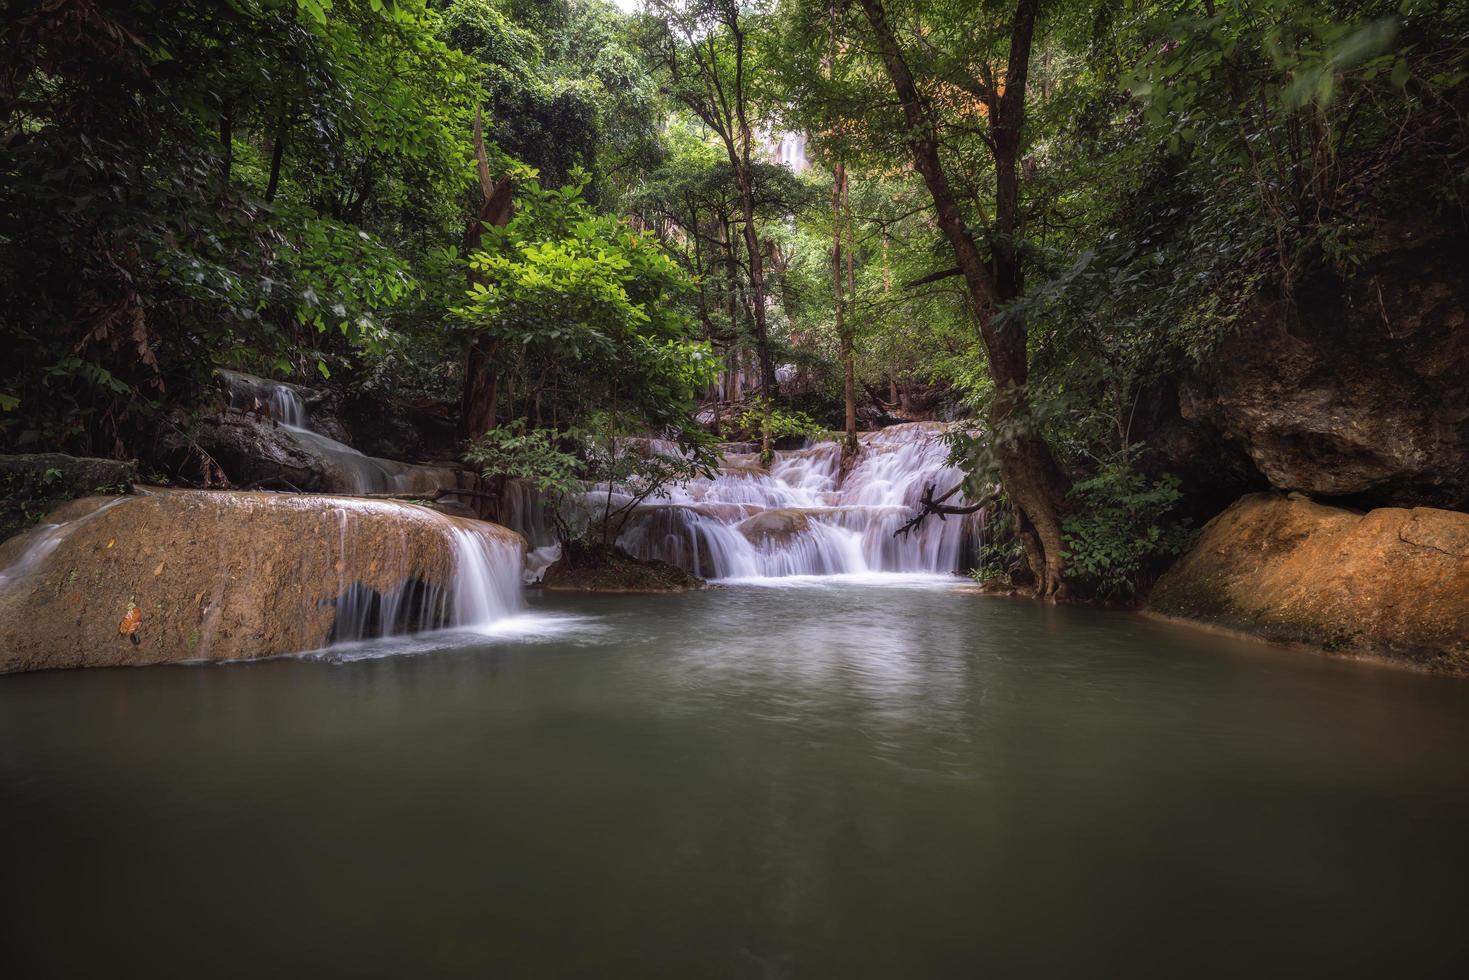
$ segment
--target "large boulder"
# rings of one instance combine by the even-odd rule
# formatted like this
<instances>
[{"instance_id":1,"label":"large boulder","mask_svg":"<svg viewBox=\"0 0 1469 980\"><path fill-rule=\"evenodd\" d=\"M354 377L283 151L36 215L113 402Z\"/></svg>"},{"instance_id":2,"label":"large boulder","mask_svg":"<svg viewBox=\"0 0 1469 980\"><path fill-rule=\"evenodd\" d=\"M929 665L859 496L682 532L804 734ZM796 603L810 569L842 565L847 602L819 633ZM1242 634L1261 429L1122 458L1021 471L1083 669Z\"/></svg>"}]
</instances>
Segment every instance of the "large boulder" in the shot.
<instances>
[{"instance_id":1,"label":"large boulder","mask_svg":"<svg viewBox=\"0 0 1469 980\"><path fill-rule=\"evenodd\" d=\"M1383 508L1364 513L1315 503L1301 496L1263 493L1246 496L1207 524L1197 545L1160 579L1147 603L1149 612L1231 628L1277 641L1306 643L1337 652L1377 655L1453 672L1469 672L1469 514L1432 508Z\"/></svg>"},{"instance_id":2,"label":"large boulder","mask_svg":"<svg viewBox=\"0 0 1469 980\"><path fill-rule=\"evenodd\" d=\"M499 563L501 590L516 589L523 542L520 536L496 525L448 517L429 509L395 502L261 493L165 491L120 498L88 498L65 505L37 529L0 547L0 672L62 667L148 664L172 661L253 658L317 648L337 640L455 623L456 605L483 604L484 595L460 595L455 558L468 544L481 548L475 568Z\"/></svg>"},{"instance_id":3,"label":"large boulder","mask_svg":"<svg viewBox=\"0 0 1469 980\"><path fill-rule=\"evenodd\" d=\"M811 511L795 508L773 508L759 512L739 523L738 529L750 543L757 546L766 545L780 547L788 545L792 540L810 529Z\"/></svg>"},{"instance_id":4,"label":"large boulder","mask_svg":"<svg viewBox=\"0 0 1469 980\"><path fill-rule=\"evenodd\" d=\"M1320 268L1302 278L1291 298L1258 298L1242 313L1236 330L1200 369L1179 383L1177 406L1194 433L1171 432L1149 439L1170 456L1172 467L1186 472L1201 465L1212 468L1203 482L1229 481L1240 493L1254 485L1253 469L1276 489L1343 498L1365 505L1423 505L1454 508L1469 506L1469 279L1463 274L1469 235L1401 222L1383 225L1370 247L1371 257L1347 279Z\"/></svg>"}]
</instances>

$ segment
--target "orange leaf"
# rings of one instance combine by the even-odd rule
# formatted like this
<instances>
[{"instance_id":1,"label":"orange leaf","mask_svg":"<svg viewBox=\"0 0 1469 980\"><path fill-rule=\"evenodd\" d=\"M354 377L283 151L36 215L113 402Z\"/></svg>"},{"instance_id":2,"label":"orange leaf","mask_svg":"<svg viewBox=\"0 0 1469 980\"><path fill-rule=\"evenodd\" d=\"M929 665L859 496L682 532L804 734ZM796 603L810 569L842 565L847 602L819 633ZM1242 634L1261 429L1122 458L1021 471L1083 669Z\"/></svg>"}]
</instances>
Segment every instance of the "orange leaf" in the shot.
<instances>
[{"instance_id":1,"label":"orange leaf","mask_svg":"<svg viewBox=\"0 0 1469 980\"><path fill-rule=\"evenodd\" d=\"M137 607L130 604L129 608L118 626L118 632L124 636L134 636L141 624L141 610Z\"/></svg>"}]
</instances>

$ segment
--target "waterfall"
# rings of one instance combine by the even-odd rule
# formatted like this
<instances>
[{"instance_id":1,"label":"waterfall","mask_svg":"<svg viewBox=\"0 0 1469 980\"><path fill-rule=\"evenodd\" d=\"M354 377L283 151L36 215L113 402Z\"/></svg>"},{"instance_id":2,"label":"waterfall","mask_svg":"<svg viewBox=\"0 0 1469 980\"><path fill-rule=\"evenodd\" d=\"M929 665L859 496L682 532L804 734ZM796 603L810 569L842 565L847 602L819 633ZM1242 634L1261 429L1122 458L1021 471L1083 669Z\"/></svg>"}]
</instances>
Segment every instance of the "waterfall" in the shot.
<instances>
[{"instance_id":1,"label":"waterfall","mask_svg":"<svg viewBox=\"0 0 1469 980\"><path fill-rule=\"evenodd\" d=\"M948 465L942 423L911 423L860 435L861 451L846 473L842 473L840 444L829 440L802 449L776 453L767 469L752 452L726 452L717 473L673 489L667 498L645 502L627 523L618 543L636 557L665 559L707 579L760 578L881 572L944 574L962 571L983 528L983 512L967 517L931 518L901 538L893 534L916 513L926 485L944 491L961 479L961 471Z\"/></svg>"},{"instance_id":2,"label":"waterfall","mask_svg":"<svg viewBox=\"0 0 1469 980\"><path fill-rule=\"evenodd\" d=\"M335 620L329 642L333 644L441 629L479 630L519 612L523 607L520 576L524 550L518 541L509 541L504 533L480 522L445 516L413 506L416 520L429 520L449 556L448 580L441 584L431 584L415 574L405 553L398 575L401 584L378 591L353 578L351 568L359 562L352 537L362 532L354 524L361 505L354 502L338 510L340 531L335 563L344 569L338 585Z\"/></svg>"},{"instance_id":3,"label":"waterfall","mask_svg":"<svg viewBox=\"0 0 1469 980\"><path fill-rule=\"evenodd\" d=\"M487 535L475 529L459 526L452 530L451 537L454 553L453 605L449 626L472 629L488 626L519 611L524 604L520 586L521 549L499 538Z\"/></svg>"},{"instance_id":4,"label":"waterfall","mask_svg":"<svg viewBox=\"0 0 1469 980\"><path fill-rule=\"evenodd\" d=\"M292 388L283 384L278 384L271 387L269 401L270 414L284 425L294 430L305 430L307 426L307 418L305 405L299 394Z\"/></svg>"},{"instance_id":5,"label":"waterfall","mask_svg":"<svg viewBox=\"0 0 1469 980\"><path fill-rule=\"evenodd\" d=\"M525 541L505 528L406 503L316 495L139 488L140 493L116 498L88 498L58 507L50 521L0 547L0 670L249 658L324 649L352 642L434 630L501 631L523 610L520 576ZM123 614L138 616L131 632L119 634Z\"/></svg>"},{"instance_id":6,"label":"waterfall","mask_svg":"<svg viewBox=\"0 0 1469 980\"><path fill-rule=\"evenodd\" d=\"M314 430L306 404L297 390L289 385L231 371L220 371L230 395L231 406L246 410L264 409L308 455L325 461L332 478L323 489L346 493L430 493L441 488L458 486L458 473L450 467L423 466L369 456L346 444Z\"/></svg>"}]
</instances>

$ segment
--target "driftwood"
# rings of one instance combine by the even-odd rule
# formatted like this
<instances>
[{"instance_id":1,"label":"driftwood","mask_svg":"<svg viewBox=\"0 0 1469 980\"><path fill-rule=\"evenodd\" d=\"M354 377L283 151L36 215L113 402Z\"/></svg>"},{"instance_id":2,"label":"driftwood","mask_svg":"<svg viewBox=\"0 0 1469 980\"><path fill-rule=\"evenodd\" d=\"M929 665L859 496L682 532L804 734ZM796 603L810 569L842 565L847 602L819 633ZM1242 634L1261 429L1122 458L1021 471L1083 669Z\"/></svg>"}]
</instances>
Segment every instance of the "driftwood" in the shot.
<instances>
[{"instance_id":1,"label":"driftwood","mask_svg":"<svg viewBox=\"0 0 1469 980\"><path fill-rule=\"evenodd\" d=\"M894 538L918 528L930 514L937 514L940 520L946 520L949 515L967 515L975 513L989 505L994 497L994 493L988 493L977 502L960 506L950 505L944 503L961 490L963 484L957 484L936 498L934 496L935 485L929 483L924 491L919 512L905 524L894 532Z\"/></svg>"}]
</instances>

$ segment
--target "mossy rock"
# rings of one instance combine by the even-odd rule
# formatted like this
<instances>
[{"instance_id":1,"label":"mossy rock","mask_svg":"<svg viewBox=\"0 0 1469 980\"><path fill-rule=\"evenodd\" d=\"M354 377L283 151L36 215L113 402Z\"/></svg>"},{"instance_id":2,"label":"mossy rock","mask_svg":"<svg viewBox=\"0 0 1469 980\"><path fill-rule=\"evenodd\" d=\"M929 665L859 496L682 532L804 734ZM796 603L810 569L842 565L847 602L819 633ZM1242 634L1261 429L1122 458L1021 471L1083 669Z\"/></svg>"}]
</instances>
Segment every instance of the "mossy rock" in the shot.
<instances>
[{"instance_id":1,"label":"mossy rock","mask_svg":"<svg viewBox=\"0 0 1469 980\"><path fill-rule=\"evenodd\" d=\"M129 493L138 476L138 464L134 461L70 456L58 453L0 455L0 540L4 540L33 526L41 517L60 503L91 495Z\"/></svg>"},{"instance_id":2,"label":"mossy rock","mask_svg":"<svg viewBox=\"0 0 1469 980\"><path fill-rule=\"evenodd\" d=\"M670 563L654 559L637 559L619 547L569 541L562 546L562 557L548 568L542 580L542 588L553 591L570 591L616 593L648 593L681 592L708 588L704 580Z\"/></svg>"}]
</instances>

